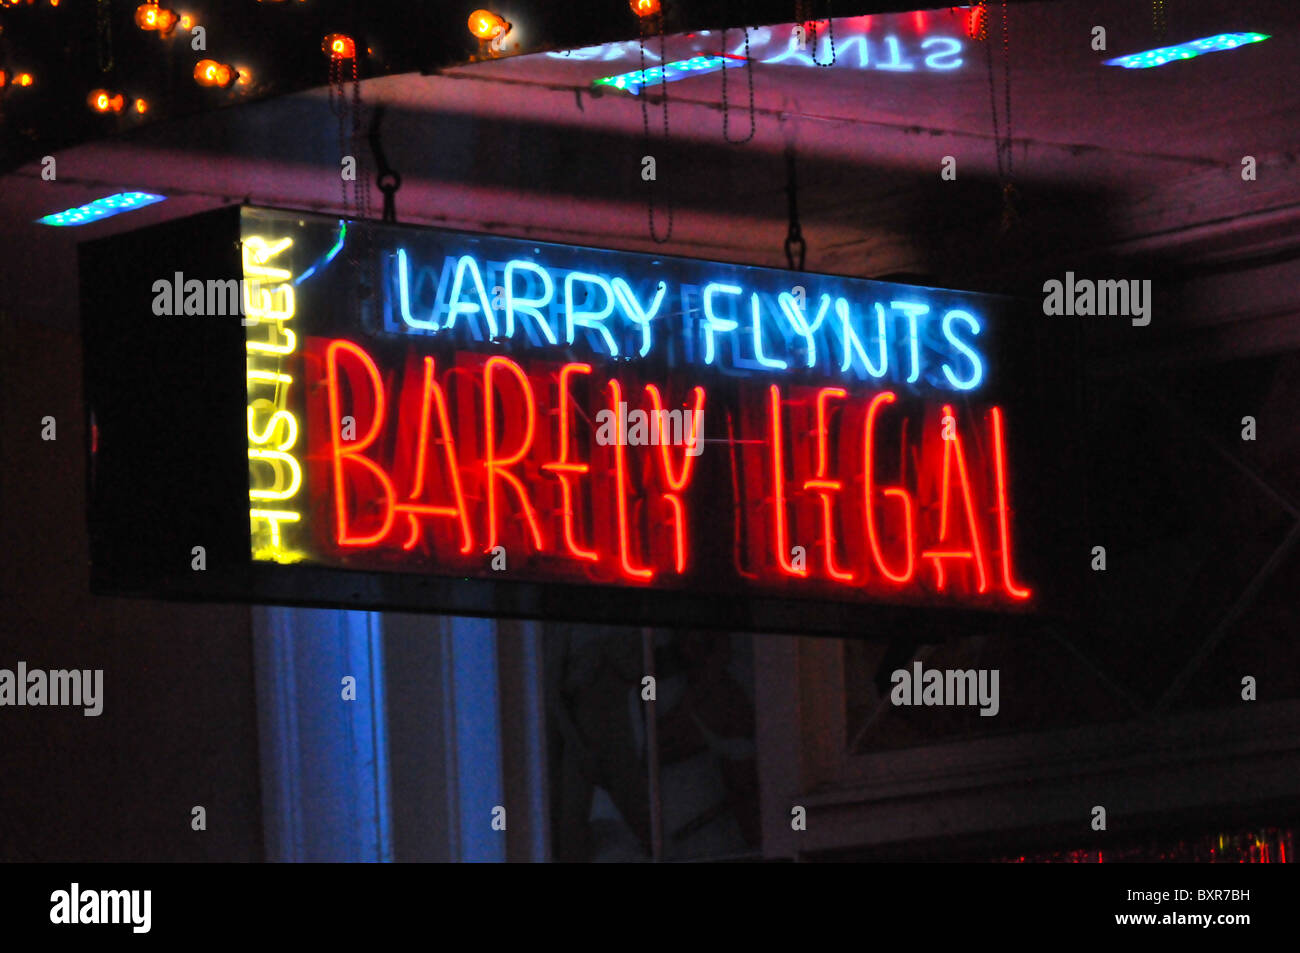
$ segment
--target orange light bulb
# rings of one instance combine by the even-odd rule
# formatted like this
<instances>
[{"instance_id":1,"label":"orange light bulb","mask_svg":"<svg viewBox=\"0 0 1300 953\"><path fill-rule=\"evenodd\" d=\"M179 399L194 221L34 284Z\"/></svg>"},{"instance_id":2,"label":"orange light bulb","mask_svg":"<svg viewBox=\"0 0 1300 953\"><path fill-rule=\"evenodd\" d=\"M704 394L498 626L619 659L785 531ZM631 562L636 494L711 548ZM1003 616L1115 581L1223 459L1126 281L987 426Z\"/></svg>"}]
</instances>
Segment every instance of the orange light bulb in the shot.
<instances>
[{"instance_id":1,"label":"orange light bulb","mask_svg":"<svg viewBox=\"0 0 1300 953\"><path fill-rule=\"evenodd\" d=\"M120 94L112 95L104 89L97 89L90 92L87 100L92 109L102 113L111 112L120 112L124 104L124 97Z\"/></svg>"},{"instance_id":2,"label":"orange light bulb","mask_svg":"<svg viewBox=\"0 0 1300 953\"><path fill-rule=\"evenodd\" d=\"M149 31L158 29L159 9L156 3L144 3L137 7L134 16L135 23L143 30Z\"/></svg>"},{"instance_id":3,"label":"orange light bulb","mask_svg":"<svg viewBox=\"0 0 1300 953\"><path fill-rule=\"evenodd\" d=\"M354 59L356 55L356 49L354 40L346 34L330 34L323 39L322 49L333 59L339 60L346 59Z\"/></svg>"},{"instance_id":4,"label":"orange light bulb","mask_svg":"<svg viewBox=\"0 0 1300 953\"><path fill-rule=\"evenodd\" d=\"M629 0L629 4L633 12L640 17L648 17L656 15L661 12L661 5L660 0Z\"/></svg>"},{"instance_id":5,"label":"orange light bulb","mask_svg":"<svg viewBox=\"0 0 1300 953\"><path fill-rule=\"evenodd\" d=\"M210 59L203 59L196 63L193 76L200 85L227 87L238 78L238 73L233 67Z\"/></svg>"},{"instance_id":6,"label":"orange light bulb","mask_svg":"<svg viewBox=\"0 0 1300 953\"><path fill-rule=\"evenodd\" d=\"M134 102L134 106L137 113L144 114L148 109L148 102L142 98L137 98Z\"/></svg>"},{"instance_id":7,"label":"orange light bulb","mask_svg":"<svg viewBox=\"0 0 1300 953\"><path fill-rule=\"evenodd\" d=\"M33 85L34 79L30 73L19 73L15 79L15 83L17 86L26 87Z\"/></svg>"},{"instance_id":8,"label":"orange light bulb","mask_svg":"<svg viewBox=\"0 0 1300 953\"><path fill-rule=\"evenodd\" d=\"M509 25L501 16L484 9L474 11L469 17L468 26L471 33L480 40L490 40L505 32L509 29Z\"/></svg>"}]
</instances>

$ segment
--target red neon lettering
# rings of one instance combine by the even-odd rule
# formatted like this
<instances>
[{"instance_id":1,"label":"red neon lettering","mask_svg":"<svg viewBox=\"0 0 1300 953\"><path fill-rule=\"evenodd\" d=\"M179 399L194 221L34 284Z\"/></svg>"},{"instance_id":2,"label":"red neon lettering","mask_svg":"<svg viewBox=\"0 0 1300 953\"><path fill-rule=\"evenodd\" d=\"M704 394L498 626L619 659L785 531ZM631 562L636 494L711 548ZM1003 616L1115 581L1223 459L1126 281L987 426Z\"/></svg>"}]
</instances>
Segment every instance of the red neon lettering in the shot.
<instances>
[{"instance_id":1,"label":"red neon lettering","mask_svg":"<svg viewBox=\"0 0 1300 953\"><path fill-rule=\"evenodd\" d=\"M488 515L488 539L485 551L490 551L499 543L496 498L496 482L501 479L514 488L519 498L525 520L531 532L535 547L539 551L545 549L537 518L521 478L505 469L520 462L531 448L535 431L535 407L531 386L523 370L514 361L502 356L490 357L484 367L484 404L485 434L484 449L485 487ZM506 369L518 381L524 401L525 434L518 448L508 456L500 456L496 444L498 437L495 426L495 391L493 385L494 370L499 367Z\"/></svg>"},{"instance_id":2,"label":"red neon lettering","mask_svg":"<svg viewBox=\"0 0 1300 953\"><path fill-rule=\"evenodd\" d=\"M1013 581L1012 558L1009 525L1009 505L1007 495L1003 420L1000 408L992 407L991 414L995 461L996 486L999 523L999 543L1001 551L1002 575L1004 586L1008 594L1017 599L1023 600L1030 598L1031 590L1026 587L1016 585Z\"/></svg>"},{"instance_id":3,"label":"red neon lettering","mask_svg":"<svg viewBox=\"0 0 1300 953\"><path fill-rule=\"evenodd\" d=\"M943 405L943 418L953 418L951 437L943 439L944 452L942 479L939 542L943 543L947 540L949 503L951 479L951 462L955 458L963 497L971 546L969 550L925 551L922 557L932 559L936 570L936 586L939 591L945 590L945 580L942 559L974 559L977 573L977 592L983 594L987 588L987 579L977 526L975 509L960 442L951 406Z\"/></svg>"},{"instance_id":4,"label":"red neon lettering","mask_svg":"<svg viewBox=\"0 0 1300 953\"><path fill-rule=\"evenodd\" d=\"M805 481L804 490L817 490L822 503L823 515L823 545L826 570L830 577L842 582L851 582L854 578L852 573L837 569L834 563L835 542L832 503L832 494L842 491L842 481L827 478L827 401L832 398L841 399L847 398L847 391L841 388L821 388L816 397L816 413L817 467L815 477Z\"/></svg>"},{"instance_id":5,"label":"red neon lettering","mask_svg":"<svg viewBox=\"0 0 1300 953\"><path fill-rule=\"evenodd\" d=\"M385 414L383 383L376 365L362 348L345 340L334 340L326 348L327 389L330 415L331 451L337 524L336 537L339 546L366 546L376 544L388 534L393 524L395 493L393 484L380 466L361 454L376 440L382 430ZM344 463L357 464L372 474L382 486L384 518L378 531L366 536L349 534L347 492L347 481L344 474ZM369 379L371 396L367 399L362 389L349 377L353 399L353 414L358 417L367 405L373 403L370 427L362 439L343 445L341 432L340 391L338 373L340 352L347 353L361 363Z\"/></svg>"},{"instance_id":6,"label":"red neon lettering","mask_svg":"<svg viewBox=\"0 0 1300 953\"><path fill-rule=\"evenodd\" d=\"M788 575L802 577L808 575L808 568L796 569L791 562L788 536L784 479L781 426L780 391L778 384L769 388L770 410L769 414L773 472L773 503L775 510L775 541L778 566Z\"/></svg>"},{"instance_id":7,"label":"red neon lettering","mask_svg":"<svg viewBox=\"0 0 1300 953\"><path fill-rule=\"evenodd\" d=\"M564 540L570 554L584 560L595 561L599 559L597 552L581 548L576 541L574 524L573 497L574 487L570 480L589 473L589 464L569 460L569 451L572 414L570 408L572 400L569 390L569 379L575 374L591 374L592 366L584 363L568 363L561 368L559 379L559 456L557 460L542 465L542 469L555 473L560 480L562 495Z\"/></svg>"},{"instance_id":8,"label":"red neon lettering","mask_svg":"<svg viewBox=\"0 0 1300 953\"><path fill-rule=\"evenodd\" d=\"M449 474L455 500L455 506L424 505L413 503L395 504L395 509L406 513L411 527L411 535L403 545L404 550L413 549L419 540L419 525L417 514L429 516L457 517L460 523L462 540L460 552L467 555L473 548L471 530L460 481L454 438L451 430L444 392L436 380L434 358L426 356L424 360L424 375L419 433L413 486L409 498L412 502L419 498L424 488L426 458L431 420L431 409L437 409L445 465Z\"/></svg>"},{"instance_id":9,"label":"red neon lettering","mask_svg":"<svg viewBox=\"0 0 1300 953\"><path fill-rule=\"evenodd\" d=\"M693 456L699 436L698 429L702 418L705 401L705 390L697 385L693 390L693 408L690 412L689 432L683 433L685 443L680 473L675 475L669 447L661 428L659 449L663 477L669 488L662 496L673 507L675 540L675 569L678 574L684 573L687 565L687 550L684 505L679 494L688 486L693 470L693 464L698 451ZM659 421L665 420L660 415L663 408L660 392L655 385L651 384L645 388L651 399L653 412Z\"/></svg>"},{"instance_id":10,"label":"red neon lettering","mask_svg":"<svg viewBox=\"0 0 1300 953\"><path fill-rule=\"evenodd\" d=\"M885 561L878 533L873 500L873 479L874 429L876 417L882 405L893 403L897 396L892 392L883 392L875 397L869 405L864 426L864 504L869 542L875 565L886 578L895 583L905 585L913 579L915 571L915 549L913 535L913 520L914 502L906 490L900 487L882 488L885 498L896 497L901 500L906 546L906 556L903 571L897 573L891 570Z\"/></svg>"},{"instance_id":11,"label":"red neon lettering","mask_svg":"<svg viewBox=\"0 0 1300 953\"><path fill-rule=\"evenodd\" d=\"M653 570L646 568L633 566L630 559L630 536L626 489L627 482L624 440L621 435L614 442L617 523L619 538L620 559L623 571L631 578L649 579L653 577ZM610 379L609 386L615 419L621 419L620 412L622 401L621 387L617 379Z\"/></svg>"}]
</instances>

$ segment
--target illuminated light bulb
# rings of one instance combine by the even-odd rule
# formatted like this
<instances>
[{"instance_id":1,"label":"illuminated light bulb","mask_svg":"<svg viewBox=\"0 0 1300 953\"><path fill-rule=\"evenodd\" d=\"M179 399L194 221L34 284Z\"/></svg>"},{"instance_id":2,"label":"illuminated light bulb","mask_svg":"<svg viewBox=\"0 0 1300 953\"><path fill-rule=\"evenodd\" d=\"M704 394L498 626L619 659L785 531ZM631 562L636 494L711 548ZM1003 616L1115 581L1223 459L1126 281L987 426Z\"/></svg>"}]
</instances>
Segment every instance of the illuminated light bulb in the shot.
<instances>
[{"instance_id":1,"label":"illuminated light bulb","mask_svg":"<svg viewBox=\"0 0 1300 953\"><path fill-rule=\"evenodd\" d=\"M136 25L143 30L150 31L158 29L160 10L156 3L144 3L137 7L134 17Z\"/></svg>"},{"instance_id":2,"label":"illuminated light bulb","mask_svg":"<svg viewBox=\"0 0 1300 953\"><path fill-rule=\"evenodd\" d=\"M146 100L142 98L136 98L134 102L134 107L137 113L144 114L148 109L148 104Z\"/></svg>"},{"instance_id":3,"label":"illuminated light bulb","mask_svg":"<svg viewBox=\"0 0 1300 953\"><path fill-rule=\"evenodd\" d=\"M484 9L474 10L468 21L468 28L475 37L483 41L491 40L507 32L510 28L510 24L497 14Z\"/></svg>"},{"instance_id":4,"label":"illuminated light bulb","mask_svg":"<svg viewBox=\"0 0 1300 953\"><path fill-rule=\"evenodd\" d=\"M629 4L633 12L640 17L649 17L657 15L661 12L661 5L660 0L629 0Z\"/></svg>"},{"instance_id":5,"label":"illuminated light bulb","mask_svg":"<svg viewBox=\"0 0 1300 953\"><path fill-rule=\"evenodd\" d=\"M4 70L0 69L0 89L2 89L6 86L8 81L7 74Z\"/></svg>"},{"instance_id":6,"label":"illuminated light bulb","mask_svg":"<svg viewBox=\"0 0 1300 953\"><path fill-rule=\"evenodd\" d=\"M30 73L21 73L16 76L14 81L15 85L22 87L27 87L33 85L34 79Z\"/></svg>"},{"instance_id":7,"label":"illuminated light bulb","mask_svg":"<svg viewBox=\"0 0 1300 953\"><path fill-rule=\"evenodd\" d=\"M87 101L91 108L98 112L104 113L109 112L120 112L124 105L124 97L119 93L114 95L103 89L96 89L89 94Z\"/></svg>"},{"instance_id":8,"label":"illuminated light bulb","mask_svg":"<svg viewBox=\"0 0 1300 953\"><path fill-rule=\"evenodd\" d=\"M201 85L225 88L232 84L239 77L239 73L231 66L209 59L204 59L197 62L194 71L194 79Z\"/></svg>"},{"instance_id":9,"label":"illuminated light bulb","mask_svg":"<svg viewBox=\"0 0 1300 953\"><path fill-rule=\"evenodd\" d=\"M322 46L323 51L336 60L349 59L354 59L356 55L356 49L354 40L346 34L330 34L324 38Z\"/></svg>"},{"instance_id":10,"label":"illuminated light bulb","mask_svg":"<svg viewBox=\"0 0 1300 953\"><path fill-rule=\"evenodd\" d=\"M160 8L157 17L157 24L155 28L160 35L165 36L169 35L173 31L179 20L178 15L169 9Z\"/></svg>"},{"instance_id":11,"label":"illuminated light bulb","mask_svg":"<svg viewBox=\"0 0 1300 953\"><path fill-rule=\"evenodd\" d=\"M194 78L201 85L210 86L215 84L219 64L215 61L210 59L204 59L197 62L194 71Z\"/></svg>"},{"instance_id":12,"label":"illuminated light bulb","mask_svg":"<svg viewBox=\"0 0 1300 953\"><path fill-rule=\"evenodd\" d=\"M251 84L251 71L244 67L236 67L237 81L237 85L246 86Z\"/></svg>"},{"instance_id":13,"label":"illuminated light bulb","mask_svg":"<svg viewBox=\"0 0 1300 953\"><path fill-rule=\"evenodd\" d=\"M179 25L182 30L187 31L192 30L195 24L193 16L188 14L181 14L179 21Z\"/></svg>"}]
</instances>

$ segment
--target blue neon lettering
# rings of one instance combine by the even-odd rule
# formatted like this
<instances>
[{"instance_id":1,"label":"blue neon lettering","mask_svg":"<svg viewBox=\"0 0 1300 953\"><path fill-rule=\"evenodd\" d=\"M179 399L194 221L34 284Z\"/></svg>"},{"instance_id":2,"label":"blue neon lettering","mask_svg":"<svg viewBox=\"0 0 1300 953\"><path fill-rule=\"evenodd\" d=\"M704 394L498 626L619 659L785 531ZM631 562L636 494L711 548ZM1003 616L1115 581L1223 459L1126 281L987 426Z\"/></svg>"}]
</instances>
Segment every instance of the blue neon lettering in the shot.
<instances>
[{"instance_id":1,"label":"blue neon lettering","mask_svg":"<svg viewBox=\"0 0 1300 953\"><path fill-rule=\"evenodd\" d=\"M926 50L935 44L946 44L947 49L931 53L925 57L924 65L927 69L942 70L949 70L958 68L964 63L960 55L963 47L960 39L944 37L934 37L924 40L921 44L922 49ZM944 64L936 61L945 56L955 57L954 61Z\"/></svg>"},{"instance_id":2,"label":"blue neon lettering","mask_svg":"<svg viewBox=\"0 0 1300 953\"><path fill-rule=\"evenodd\" d=\"M878 69L886 70L909 71L913 69L913 65L909 62L904 63L901 59L900 50L900 44L898 38L894 36L885 37L885 42L890 52L889 62L883 62L878 65Z\"/></svg>"},{"instance_id":3,"label":"blue neon lettering","mask_svg":"<svg viewBox=\"0 0 1300 953\"><path fill-rule=\"evenodd\" d=\"M971 390L979 385L983 376L983 366L979 355L953 334L951 326L954 319L959 319L969 327L972 335L979 335L981 328L978 320L968 312L954 309L947 312L942 319L942 328L944 336L954 349L966 356L972 366L972 373L967 379L958 379L946 362L941 369L949 382L956 390Z\"/></svg>"},{"instance_id":4,"label":"blue neon lettering","mask_svg":"<svg viewBox=\"0 0 1300 953\"><path fill-rule=\"evenodd\" d=\"M742 294L742 289L738 286L711 281L702 292L705 320L705 365L712 364L716 355L714 334L719 333L727 333L738 329L738 321L717 316L713 308L713 295L718 293L734 295Z\"/></svg>"},{"instance_id":5,"label":"blue neon lettering","mask_svg":"<svg viewBox=\"0 0 1300 953\"><path fill-rule=\"evenodd\" d=\"M788 292L782 292L778 299L781 307L794 329L807 342L807 353L806 366L812 369L816 364L816 351L815 334L822 325L829 309L831 299L829 294L823 294L816 320L809 324L796 298Z\"/></svg>"},{"instance_id":6,"label":"blue neon lettering","mask_svg":"<svg viewBox=\"0 0 1300 953\"><path fill-rule=\"evenodd\" d=\"M516 311L533 318L550 344L554 346L557 342L554 332L540 309L552 301L554 293L554 283L547 270L533 262L521 259L514 259L506 264L503 277L504 291L505 337L514 338L514 316ZM541 298L528 298L516 297L514 293L514 275L517 270L525 270L537 275L541 280L544 292Z\"/></svg>"},{"instance_id":7,"label":"blue neon lettering","mask_svg":"<svg viewBox=\"0 0 1300 953\"><path fill-rule=\"evenodd\" d=\"M492 340L499 336L494 313L490 303L481 273L476 261L472 256L464 255L457 261L449 303L449 313L446 325L448 329L454 328L458 315L462 313L472 315L483 312ZM467 272L471 275L480 303L460 300L464 282L464 277Z\"/></svg>"},{"instance_id":8,"label":"blue neon lettering","mask_svg":"<svg viewBox=\"0 0 1300 953\"><path fill-rule=\"evenodd\" d=\"M627 317L641 328L642 341L638 354L644 358L649 352L652 344L651 331L651 322L657 314L667 293L667 283L660 281L657 292L648 311L642 308L630 286L622 277L614 278L612 284L614 296Z\"/></svg>"},{"instance_id":9,"label":"blue neon lettering","mask_svg":"<svg viewBox=\"0 0 1300 953\"><path fill-rule=\"evenodd\" d=\"M762 308L759 300L759 296L756 292L751 294L752 331L755 357L760 366L782 370L787 369L788 365L783 359L766 357L763 351L761 315Z\"/></svg>"},{"instance_id":10,"label":"blue neon lettering","mask_svg":"<svg viewBox=\"0 0 1300 953\"><path fill-rule=\"evenodd\" d=\"M609 349L611 356L617 357L619 353L617 345L612 335L603 322L614 311L615 297L608 281L597 275L571 271L565 278L566 343L573 345L575 336L575 326L582 326L599 332ZM604 307L598 311L575 311L573 289L576 282L584 282L599 288L604 291L606 299Z\"/></svg>"},{"instance_id":11,"label":"blue neon lettering","mask_svg":"<svg viewBox=\"0 0 1300 953\"><path fill-rule=\"evenodd\" d=\"M407 326L423 330L439 330L439 324L435 316L431 315L430 319L426 321L412 317L410 306L409 283L409 270L406 250L399 248L396 253L397 262L399 293L399 303L402 320Z\"/></svg>"},{"instance_id":12,"label":"blue neon lettering","mask_svg":"<svg viewBox=\"0 0 1300 953\"><path fill-rule=\"evenodd\" d=\"M858 68L863 69L870 67L868 43L865 36L854 36L841 41L837 49L837 62L848 62L847 54L855 45L859 50Z\"/></svg>"},{"instance_id":13,"label":"blue neon lettering","mask_svg":"<svg viewBox=\"0 0 1300 953\"><path fill-rule=\"evenodd\" d=\"M853 353L856 352L870 375L877 378L885 377L888 367L888 357L886 331L886 319L883 307L878 303L873 306L877 316L878 334L879 368L873 365L867 355L860 339L852 327L849 302L841 296L836 301L836 311L841 320L844 349L844 357L840 368L841 372L847 372L852 362Z\"/></svg>"},{"instance_id":14,"label":"blue neon lettering","mask_svg":"<svg viewBox=\"0 0 1300 953\"><path fill-rule=\"evenodd\" d=\"M454 330L462 315L475 318L460 332L476 341L515 340L517 321L524 333L514 347L573 347L580 327L585 330L583 346L613 357L649 357L657 347L670 349L663 357L673 363L724 365L739 373L784 373L795 367L830 376L894 380L967 393L983 385L986 368L982 352L983 319L967 308L938 306L917 300L863 300L835 294L835 280L803 297L771 286L781 279L719 281L673 286L634 268L626 273L568 271L531 258L479 258L477 254L443 255L440 277L413 258L408 248L393 248L387 274L389 329L420 333ZM741 296L750 296L748 342L739 343ZM732 350L721 358L720 335L732 335ZM500 283L501 300L493 307L487 288ZM680 294L680 303L665 314L668 296Z\"/></svg>"},{"instance_id":15,"label":"blue neon lettering","mask_svg":"<svg viewBox=\"0 0 1300 953\"><path fill-rule=\"evenodd\" d=\"M790 59L794 59L804 65L814 66L813 58L806 52L799 49L797 36L792 32L787 50L774 56L762 61L766 65L778 64Z\"/></svg>"},{"instance_id":16,"label":"blue neon lettering","mask_svg":"<svg viewBox=\"0 0 1300 953\"><path fill-rule=\"evenodd\" d=\"M930 311L929 306L911 302L891 301L890 306L905 313L908 321L911 362L911 372L906 383L915 383L920 376L919 337L916 317L926 314Z\"/></svg>"}]
</instances>

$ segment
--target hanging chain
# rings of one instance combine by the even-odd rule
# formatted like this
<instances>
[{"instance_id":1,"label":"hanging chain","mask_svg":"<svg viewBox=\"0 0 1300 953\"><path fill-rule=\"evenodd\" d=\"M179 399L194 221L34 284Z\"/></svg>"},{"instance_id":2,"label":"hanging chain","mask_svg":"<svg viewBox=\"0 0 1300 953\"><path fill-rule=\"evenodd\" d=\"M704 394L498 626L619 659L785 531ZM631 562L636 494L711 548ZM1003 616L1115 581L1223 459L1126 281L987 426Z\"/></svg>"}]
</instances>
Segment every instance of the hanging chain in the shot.
<instances>
[{"instance_id":1,"label":"hanging chain","mask_svg":"<svg viewBox=\"0 0 1300 953\"><path fill-rule=\"evenodd\" d=\"M744 44L746 68L748 82L750 130L747 136L741 139L731 139L729 135L729 106L727 90L727 47L726 40L727 30L724 26L722 33L722 104L724 141L733 144L745 144L754 138L756 130L755 95L750 44L750 29L746 25L744 29L745 39Z\"/></svg>"},{"instance_id":2,"label":"hanging chain","mask_svg":"<svg viewBox=\"0 0 1300 953\"><path fill-rule=\"evenodd\" d=\"M796 0L796 19L803 27L806 42L810 42L812 49L812 60L818 67L830 67L835 65L836 59L836 53L834 37L833 14L831 0L827 0L826 11L827 29L831 52L831 59L827 62L821 62L817 57L817 49L818 41L816 21L813 17L813 0Z\"/></svg>"},{"instance_id":3,"label":"hanging chain","mask_svg":"<svg viewBox=\"0 0 1300 953\"><path fill-rule=\"evenodd\" d=\"M1009 36L1009 23L1007 0L1003 0L1002 9L1004 105L1003 112L1004 136L1000 128L997 105L993 59L992 42L988 40L986 47L990 97L990 105L996 152L998 175L1003 194L1001 229L1005 232L1010 229L1017 219L1015 204L1017 196L1013 181L1014 142L1012 129L1010 75Z\"/></svg>"},{"instance_id":4,"label":"hanging chain","mask_svg":"<svg viewBox=\"0 0 1300 953\"><path fill-rule=\"evenodd\" d=\"M112 36L111 28L112 10L112 0L97 0L97 42L98 64L100 71L106 73L113 69Z\"/></svg>"},{"instance_id":5,"label":"hanging chain","mask_svg":"<svg viewBox=\"0 0 1300 953\"><path fill-rule=\"evenodd\" d=\"M804 271L807 243L803 237L798 212L795 152L792 146L788 146L785 154L787 169L788 231L784 246L784 251L790 270Z\"/></svg>"},{"instance_id":6,"label":"hanging chain","mask_svg":"<svg viewBox=\"0 0 1300 953\"><path fill-rule=\"evenodd\" d=\"M329 103L331 111L338 120L339 157L351 156L355 164L351 193L349 195L348 179L341 177L341 199L345 218L368 218L370 214L370 200L368 170L364 150L360 148L362 119L361 85L356 57L330 57ZM349 102L347 85L350 80L352 88Z\"/></svg>"},{"instance_id":7,"label":"hanging chain","mask_svg":"<svg viewBox=\"0 0 1300 953\"><path fill-rule=\"evenodd\" d=\"M347 262L360 274L364 264L365 277L363 281L349 284L347 305L350 312L360 312L360 300L373 296L377 278L374 257L370 254L373 238L368 220L371 215L370 185L368 163L362 140L362 98L357 54L354 48L352 57L331 56L329 71L329 106L338 121L338 144L340 159L351 157L353 164L352 188L349 193L348 179L340 174L342 213L343 220L358 223L347 249ZM349 80L352 86L350 100L348 93Z\"/></svg>"},{"instance_id":8,"label":"hanging chain","mask_svg":"<svg viewBox=\"0 0 1300 953\"><path fill-rule=\"evenodd\" d=\"M381 126L384 113L384 106L377 106L373 113L369 129L369 140L376 167L376 184L383 195L383 203L382 220L387 223L396 223L395 195L401 187L402 181L401 174L390 166L382 147Z\"/></svg>"},{"instance_id":9,"label":"hanging chain","mask_svg":"<svg viewBox=\"0 0 1300 953\"><path fill-rule=\"evenodd\" d=\"M658 185L659 164L656 160L654 179L649 180L648 221L650 235L655 244L666 244L671 238L674 220L674 209L670 200L667 204L667 230L662 238L657 234L656 223L655 195ZM640 38L639 42L641 87L640 92L642 111L645 154L649 156L650 140L647 94L645 83L645 64L646 18L640 18ZM666 44L662 15L659 15L659 23L661 84L663 88L662 105L663 127L663 140L665 148L669 140L669 107L666 77L664 70L666 63Z\"/></svg>"},{"instance_id":10,"label":"hanging chain","mask_svg":"<svg viewBox=\"0 0 1300 953\"><path fill-rule=\"evenodd\" d=\"M1163 39L1165 34L1166 27L1165 10L1165 5L1164 0L1153 0L1152 6L1153 28L1156 39Z\"/></svg>"},{"instance_id":11,"label":"hanging chain","mask_svg":"<svg viewBox=\"0 0 1300 953\"><path fill-rule=\"evenodd\" d=\"M1006 173L1008 181L1013 178L1013 140L1011 106L1010 58L1009 49L1009 25L1008 0L1002 0L1003 63L1004 69L1004 117L1006 129L1006 139L1004 148L1006 155Z\"/></svg>"}]
</instances>

